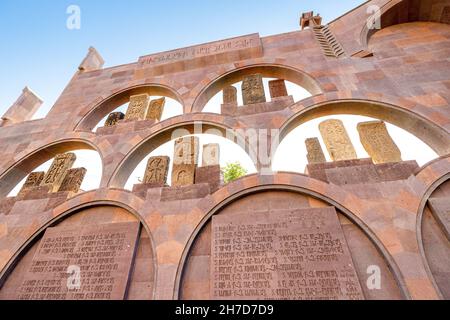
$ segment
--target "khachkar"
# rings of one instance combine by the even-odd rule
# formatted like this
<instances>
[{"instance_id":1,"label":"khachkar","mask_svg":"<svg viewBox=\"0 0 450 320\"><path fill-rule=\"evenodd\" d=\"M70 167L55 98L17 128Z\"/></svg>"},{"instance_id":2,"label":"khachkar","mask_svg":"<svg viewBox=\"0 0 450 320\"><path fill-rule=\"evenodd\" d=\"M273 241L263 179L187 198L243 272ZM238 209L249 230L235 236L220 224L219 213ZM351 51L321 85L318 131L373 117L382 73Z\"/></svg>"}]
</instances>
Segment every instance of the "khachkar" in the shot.
<instances>
[{"instance_id":1,"label":"khachkar","mask_svg":"<svg viewBox=\"0 0 450 320\"><path fill-rule=\"evenodd\" d=\"M202 159L202 167L213 166L220 165L220 145L218 144L208 144L203 146Z\"/></svg>"},{"instance_id":2,"label":"khachkar","mask_svg":"<svg viewBox=\"0 0 450 320\"><path fill-rule=\"evenodd\" d=\"M247 105L261 103L265 103L266 101L263 79L262 74L251 75L246 77L243 81L242 85L242 89L243 101L244 105Z\"/></svg>"},{"instance_id":3,"label":"khachkar","mask_svg":"<svg viewBox=\"0 0 450 320\"><path fill-rule=\"evenodd\" d=\"M269 87L271 98L275 98L288 96L288 94L285 81L280 79L276 80L269 81Z\"/></svg>"},{"instance_id":4,"label":"khachkar","mask_svg":"<svg viewBox=\"0 0 450 320\"><path fill-rule=\"evenodd\" d=\"M310 138L305 141L305 142L307 150L307 155L308 163L310 164L314 164L323 163L327 162L321 146L320 142L318 138Z\"/></svg>"},{"instance_id":5,"label":"khachkar","mask_svg":"<svg viewBox=\"0 0 450 320\"><path fill-rule=\"evenodd\" d=\"M115 126L119 121L125 119L125 114L124 114L121 112L116 112L109 114L109 115L106 121L105 122L104 126L107 127Z\"/></svg>"},{"instance_id":6,"label":"khachkar","mask_svg":"<svg viewBox=\"0 0 450 320\"><path fill-rule=\"evenodd\" d=\"M389 134L385 123L381 121L374 121L357 124L361 142L367 152L375 164L402 162L401 152Z\"/></svg>"},{"instance_id":7,"label":"khachkar","mask_svg":"<svg viewBox=\"0 0 450 320\"><path fill-rule=\"evenodd\" d=\"M59 192L70 192L77 193L79 192L85 176L87 172L88 171L84 168L78 168L74 169L66 170L66 174L64 179L58 191Z\"/></svg>"},{"instance_id":8,"label":"khachkar","mask_svg":"<svg viewBox=\"0 0 450 320\"><path fill-rule=\"evenodd\" d=\"M47 172L41 184L43 186L49 187L49 192L58 192L61 186L66 175L67 170L71 169L76 160L76 155L72 153L67 153L65 154L61 154L56 156L50 168Z\"/></svg>"},{"instance_id":9,"label":"khachkar","mask_svg":"<svg viewBox=\"0 0 450 320\"><path fill-rule=\"evenodd\" d=\"M37 187L39 187L43 180L45 175L45 172L32 172L27 178L25 184L24 184L19 192L18 196L23 196L28 192L32 190Z\"/></svg>"},{"instance_id":10,"label":"khachkar","mask_svg":"<svg viewBox=\"0 0 450 320\"><path fill-rule=\"evenodd\" d=\"M333 119L322 122L319 126L320 131L330 156L333 161L337 161L352 160L357 159L357 154L342 121Z\"/></svg>"},{"instance_id":11,"label":"khachkar","mask_svg":"<svg viewBox=\"0 0 450 320\"><path fill-rule=\"evenodd\" d=\"M199 153L199 138L195 137L185 137L176 140L174 154L172 176L172 186L174 187L192 185L195 183L195 175L198 163Z\"/></svg>"},{"instance_id":12,"label":"khachkar","mask_svg":"<svg viewBox=\"0 0 450 320\"><path fill-rule=\"evenodd\" d=\"M149 107L150 99L149 95L145 94L141 94L141 95L130 96L130 101L125 118L125 120L136 121L145 119L148 108Z\"/></svg>"},{"instance_id":13,"label":"khachkar","mask_svg":"<svg viewBox=\"0 0 450 320\"><path fill-rule=\"evenodd\" d=\"M143 184L151 185L154 186L163 187L167 185L167 179L169 170L170 158L163 156L157 157L151 157L148 161L145 173Z\"/></svg>"},{"instance_id":14,"label":"khachkar","mask_svg":"<svg viewBox=\"0 0 450 320\"><path fill-rule=\"evenodd\" d=\"M146 116L146 119L149 120L161 121L161 119L163 114L166 101L165 97L158 99L150 101L150 102Z\"/></svg>"},{"instance_id":15,"label":"khachkar","mask_svg":"<svg viewBox=\"0 0 450 320\"><path fill-rule=\"evenodd\" d=\"M226 87L223 91L223 104L229 104L236 105L238 104L237 89L237 88L233 86L228 86L230 87Z\"/></svg>"}]
</instances>

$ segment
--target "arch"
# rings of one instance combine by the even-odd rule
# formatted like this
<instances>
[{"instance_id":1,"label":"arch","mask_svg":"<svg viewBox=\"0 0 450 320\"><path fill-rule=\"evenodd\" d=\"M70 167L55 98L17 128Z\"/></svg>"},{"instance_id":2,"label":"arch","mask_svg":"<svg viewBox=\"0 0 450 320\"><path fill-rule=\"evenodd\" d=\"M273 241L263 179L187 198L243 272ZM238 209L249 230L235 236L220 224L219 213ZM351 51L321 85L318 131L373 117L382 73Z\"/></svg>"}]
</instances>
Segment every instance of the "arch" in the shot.
<instances>
[{"instance_id":1,"label":"arch","mask_svg":"<svg viewBox=\"0 0 450 320\"><path fill-rule=\"evenodd\" d=\"M391 255L378 238L364 222L350 209L344 205L342 200L348 198L347 192L339 188L332 186L328 189L324 187L324 183L310 178L306 175L287 173L279 173L268 180L261 176L253 175L245 177L230 184L224 189L218 191L212 196L214 200L208 199L198 205L196 209L204 213L203 218L200 222L187 243L179 264L176 277L174 295L174 300L179 300L181 291L181 285L184 269L190 253L195 241L212 217L218 213L227 206L237 200L252 194L267 191L287 191L310 196L333 206L358 227L360 228L373 244L385 260L393 275L403 296L407 299L411 298L402 274L399 268Z\"/></svg>"},{"instance_id":2,"label":"arch","mask_svg":"<svg viewBox=\"0 0 450 320\"><path fill-rule=\"evenodd\" d=\"M165 85L159 84L146 84L144 85L130 87L117 91L105 99L98 99L101 101L96 101L93 105L89 107L89 111L79 122L74 129L76 131L92 131L99 122L107 115L118 107L128 102L131 95L147 94L153 96L165 96L173 99L180 103L184 109L184 104L183 100L176 90Z\"/></svg>"},{"instance_id":3,"label":"arch","mask_svg":"<svg viewBox=\"0 0 450 320\"><path fill-rule=\"evenodd\" d=\"M257 73L261 74L267 78L277 78L286 80L296 84L304 88L313 95L321 94L322 90L313 77L303 71L294 68L281 65L267 64L259 64L247 66L237 69L231 70L219 76L213 80L200 91L193 105L192 112L201 112L211 98L212 98L225 87L243 80L246 76Z\"/></svg>"},{"instance_id":4,"label":"arch","mask_svg":"<svg viewBox=\"0 0 450 320\"><path fill-rule=\"evenodd\" d=\"M239 141L243 143L238 144L248 155L251 147L246 139L232 129L238 124L232 119L215 114L191 114L170 119L156 126L153 131L128 153L117 167L108 182L108 186L114 188L124 188L130 175L134 172L133 171L146 156L162 145L173 140L173 133L178 130L185 132L181 135L206 134L211 134L223 137L233 142Z\"/></svg>"},{"instance_id":5,"label":"arch","mask_svg":"<svg viewBox=\"0 0 450 320\"><path fill-rule=\"evenodd\" d=\"M365 116L382 120L392 124L407 131L420 139L434 150L438 155L443 156L450 154L450 144L449 133L444 129L421 116L416 113L395 105L389 103L359 99L327 99L327 97L322 97L323 99L311 99L306 102L311 104L302 105L300 102L292 107L293 110L300 110L284 123L281 129L280 136L281 141L294 129L300 125L314 119L321 117L340 114ZM321 100L329 100L324 102L314 103ZM420 107L415 107L415 109L420 109Z\"/></svg>"},{"instance_id":6,"label":"arch","mask_svg":"<svg viewBox=\"0 0 450 320\"><path fill-rule=\"evenodd\" d=\"M443 11L446 7L450 7L450 0L392 0L387 3L380 9L381 29L398 24L421 21L424 22L436 22L449 23L442 20ZM365 22L361 32L360 39L361 44L366 48L368 47L370 39L378 30L376 29L369 29Z\"/></svg>"},{"instance_id":7,"label":"arch","mask_svg":"<svg viewBox=\"0 0 450 320\"><path fill-rule=\"evenodd\" d=\"M77 150L92 150L97 152L100 156L103 165L103 157L101 151L91 142L84 139L66 139L51 143L46 145L28 154L15 163L0 176L0 198L6 197L15 187L19 183L36 168L48 161L52 159L59 154Z\"/></svg>"}]
</instances>

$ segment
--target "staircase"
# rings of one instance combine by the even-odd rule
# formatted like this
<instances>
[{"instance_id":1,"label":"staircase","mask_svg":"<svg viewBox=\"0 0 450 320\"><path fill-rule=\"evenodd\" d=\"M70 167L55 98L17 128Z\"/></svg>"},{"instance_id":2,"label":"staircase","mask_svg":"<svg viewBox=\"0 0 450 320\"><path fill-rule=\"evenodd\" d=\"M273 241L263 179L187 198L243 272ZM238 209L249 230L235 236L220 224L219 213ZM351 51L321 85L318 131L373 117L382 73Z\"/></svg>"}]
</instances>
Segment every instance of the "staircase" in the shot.
<instances>
[{"instance_id":1,"label":"staircase","mask_svg":"<svg viewBox=\"0 0 450 320\"><path fill-rule=\"evenodd\" d=\"M313 27L313 31L317 40L321 46L325 56L330 57L338 58L346 54L342 46L338 41L327 25L326 26L320 25L316 25Z\"/></svg>"}]
</instances>

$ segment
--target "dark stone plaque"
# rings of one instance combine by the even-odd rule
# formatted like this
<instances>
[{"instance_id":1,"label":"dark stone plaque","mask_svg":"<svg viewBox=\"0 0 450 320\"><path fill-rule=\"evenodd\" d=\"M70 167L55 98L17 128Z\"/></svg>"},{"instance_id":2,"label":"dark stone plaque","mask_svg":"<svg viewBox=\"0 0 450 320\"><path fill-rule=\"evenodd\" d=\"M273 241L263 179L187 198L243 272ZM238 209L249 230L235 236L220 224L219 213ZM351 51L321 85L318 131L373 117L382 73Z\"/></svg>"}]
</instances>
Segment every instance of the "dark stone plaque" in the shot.
<instances>
[{"instance_id":1,"label":"dark stone plaque","mask_svg":"<svg viewBox=\"0 0 450 320\"><path fill-rule=\"evenodd\" d=\"M211 298L218 300L358 300L365 299L335 208L328 208L291 210L281 210L271 213L254 213L217 216L213 218L211 273Z\"/></svg>"},{"instance_id":2,"label":"dark stone plaque","mask_svg":"<svg viewBox=\"0 0 450 320\"><path fill-rule=\"evenodd\" d=\"M450 242L450 198L435 198L429 200L429 204L432 212L436 220L437 220L446 236Z\"/></svg>"},{"instance_id":3,"label":"dark stone plaque","mask_svg":"<svg viewBox=\"0 0 450 320\"><path fill-rule=\"evenodd\" d=\"M48 228L40 243L32 262L30 269L26 272L22 285L18 288L16 299L21 300L122 300L126 298L130 274L140 229L140 223L126 223L110 224L72 228Z\"/></svg>"}]
</instances>

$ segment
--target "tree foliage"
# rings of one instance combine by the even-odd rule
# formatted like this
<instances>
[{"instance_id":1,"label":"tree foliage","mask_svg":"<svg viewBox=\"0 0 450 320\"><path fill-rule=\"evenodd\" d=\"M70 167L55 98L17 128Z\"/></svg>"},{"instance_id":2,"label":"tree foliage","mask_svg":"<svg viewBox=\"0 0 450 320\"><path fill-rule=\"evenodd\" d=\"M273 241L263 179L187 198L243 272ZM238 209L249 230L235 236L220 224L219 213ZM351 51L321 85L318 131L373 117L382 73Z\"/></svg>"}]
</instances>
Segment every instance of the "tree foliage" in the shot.
<instances>
[{"instance_id":1,"label":"tree foliage","mask_svg":"<svg viewBox=\"0 0 450 320\"><path fill-rule=\"evenodd\" d=\"M238 162L234 162L236 163L229 163L222 169L224 176L224 181L225 183L229 183L238 179L246 175L247 175L247 170Z\"/></svg>"}]
</instances>

